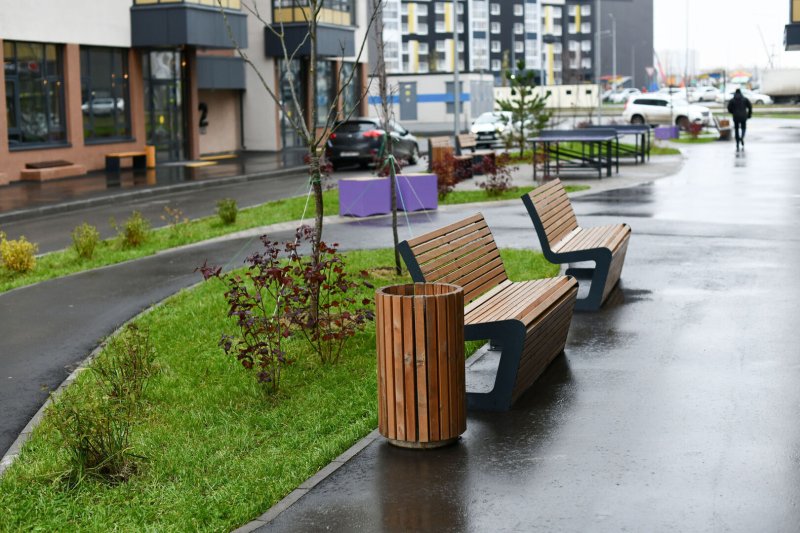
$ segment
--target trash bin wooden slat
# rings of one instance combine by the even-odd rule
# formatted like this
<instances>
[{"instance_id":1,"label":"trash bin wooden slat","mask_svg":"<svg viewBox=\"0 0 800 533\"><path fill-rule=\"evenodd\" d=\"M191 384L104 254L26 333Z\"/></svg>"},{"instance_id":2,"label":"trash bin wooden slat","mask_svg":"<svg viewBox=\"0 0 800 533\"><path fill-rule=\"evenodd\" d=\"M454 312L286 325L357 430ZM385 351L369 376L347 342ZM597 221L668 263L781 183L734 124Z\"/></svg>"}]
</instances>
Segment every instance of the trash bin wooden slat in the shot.
<instances>
[{"instance_id":1,"label":"trash bin wooden slat","mask_svg":"<svg viewBox=\"0 0 800 533\"><path fill-rule=\"evenodd\" d=\"M376 339L378 359L379 431L395 445L410 447L438 447L454 441L466 430L466 406L463 321L463 288L454 285L418 283L381 288L376 294Z\"/></svg>"}]
</instances>

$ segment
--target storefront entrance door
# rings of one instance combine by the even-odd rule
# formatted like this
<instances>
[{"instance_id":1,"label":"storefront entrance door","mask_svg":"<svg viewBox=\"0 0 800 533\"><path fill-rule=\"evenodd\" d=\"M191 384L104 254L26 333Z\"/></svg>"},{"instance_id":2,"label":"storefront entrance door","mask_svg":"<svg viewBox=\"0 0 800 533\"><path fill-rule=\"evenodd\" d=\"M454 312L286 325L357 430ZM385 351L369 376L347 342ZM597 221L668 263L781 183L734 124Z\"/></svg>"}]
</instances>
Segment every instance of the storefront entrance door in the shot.
<instances>
[{"instance_id":1,"label":"storefront entrance door","mask_svg":"<svg viewBox=\"0 0 800 533\"><path fill-rule=\"evenodd\" d=\"M146 130L148 144L155 145L157 160L161 162L182 160L185 156L185 145L183 103L184 78L181 51L152 51L144 53L143 60L145 95Z\"/></svg>"}]
</instances>

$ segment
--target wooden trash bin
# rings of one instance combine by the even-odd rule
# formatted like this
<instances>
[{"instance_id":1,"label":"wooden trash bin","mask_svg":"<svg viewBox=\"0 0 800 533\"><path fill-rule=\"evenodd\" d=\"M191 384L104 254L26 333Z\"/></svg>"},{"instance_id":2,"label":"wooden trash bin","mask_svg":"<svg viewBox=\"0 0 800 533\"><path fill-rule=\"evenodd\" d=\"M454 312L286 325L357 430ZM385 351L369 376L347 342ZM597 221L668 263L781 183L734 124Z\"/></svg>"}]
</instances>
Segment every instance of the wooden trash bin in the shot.
<instances>
[{"instance_id":1,"label":"wooden trash bin","mask_svg":"<svg viewBox=\"0 0 800 533\"><path fill-rule=\"evenodd\" d=\"M463 288L454 285L435 283L417 283L380 288L376 293L376 321L378 365L379 427L381 434L398 447L431 448L443 446L456 441L466 429L466 402L465 381Z\"/></svg>"}]
</instances>

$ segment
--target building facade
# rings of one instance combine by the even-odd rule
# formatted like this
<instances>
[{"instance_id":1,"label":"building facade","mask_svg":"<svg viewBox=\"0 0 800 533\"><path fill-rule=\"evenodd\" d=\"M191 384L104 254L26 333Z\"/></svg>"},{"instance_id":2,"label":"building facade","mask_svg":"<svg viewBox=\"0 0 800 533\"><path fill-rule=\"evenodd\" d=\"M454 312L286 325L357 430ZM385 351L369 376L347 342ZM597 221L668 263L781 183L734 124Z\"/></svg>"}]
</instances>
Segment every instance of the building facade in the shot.
<instances>
[{"instance_id":1,"label":"building facade","mask_svg":"<svg viewBox=\"0 0 800 533\"><path fill-rule=\"evenodd\" d=\"M784 42L785 50L790 51L796 51L800 50L800 0L790 0L790 23L785 26L784 33Z\"/></svg>"},{"instance_id":2,"label":"building facade","mask_svg":"<svg viewBox=\"0 0 800 533\"><path fill-rule=\"evenodd\" d=\"M453 71L455 43L453 36L454 24L458 30L459 67L462 71L493 74L496 84L504 85L504 73L509 70L514 71L519 60L524 59L526 68L536 71L538 82L549 85L594 82L598 75L611 78L615 63L618 76L627 78L634 87L646 83L646 71L653 63L653 0L462 0L456 1L388 0L384 12L387 69L394 74L421 74Z\"/></svg>"},{"instance_id":3,"label":"building facade","mask_svg":"<svg viewBox=\"0 0 800 533\"><path fill-rule=\"evenodd\" d=\"M0 79L0 184L40 176L31 167L68 162L77 172L104 168L106 154L143 150L146 145L155 146L158 162L193 160L205 155L246 150L278 151L300 144L288 120L297 110L281 113L268 94L268 88L286 101L292 92L298 96L302 114L308 119L314 107L322 118L331 113L342 117L348 109L357 108L357 114L366 114L367 101L359 96L366 85L366 51L358 63L356 45L365 35L367 19L366 3L353 0L327 0L320 16L317 65L310 69L307 41L302 38L308 29L302 0L243 0L250 9L242 9L242 0L222 0L222 11L215 0L37 0L36 17L26 2L0 0L0 44L4 65ZM282 60L283 48L269 27L285 29L288 50L298 49L291 64ZM249 70L235 49L237 45L244 50L259 73ZM351 76L356 82L346 90L339 90ZM311 102L309 86L317 87L316 101Z\"/></svg>"}]
</instances>

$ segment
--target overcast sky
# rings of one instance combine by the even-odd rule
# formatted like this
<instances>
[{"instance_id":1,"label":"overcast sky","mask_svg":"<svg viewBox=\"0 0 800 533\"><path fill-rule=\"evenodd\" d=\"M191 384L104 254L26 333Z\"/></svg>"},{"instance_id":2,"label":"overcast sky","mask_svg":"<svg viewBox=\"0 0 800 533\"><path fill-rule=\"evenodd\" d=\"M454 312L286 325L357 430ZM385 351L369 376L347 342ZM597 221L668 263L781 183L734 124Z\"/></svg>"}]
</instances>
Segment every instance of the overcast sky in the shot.
<instances>
[{"instance_id":1,"label":"overcast sky","mask_svg":"<svg viewBox=\"0 0 800 533\"><path fill-rule=\"evenodd\" d=\"M768 54L775 54L773 60L775 67L800 67L800 52L783 52L783 36L784 26L789 23L789 0L654 0L654 17L655 47L657 51L685 48L687 25L690 50L695 48L698 67L702 69L721 67L731 68L742 67L751 68L755 66L764 67L768 66ZM759 26L766 42L766 50L759 34Z\"/></svg>"}]
</instances>

